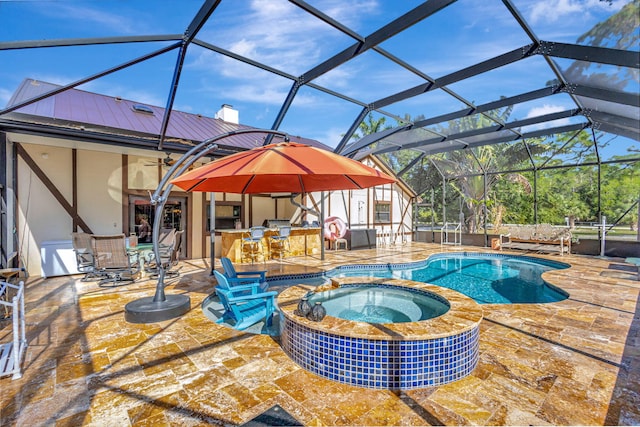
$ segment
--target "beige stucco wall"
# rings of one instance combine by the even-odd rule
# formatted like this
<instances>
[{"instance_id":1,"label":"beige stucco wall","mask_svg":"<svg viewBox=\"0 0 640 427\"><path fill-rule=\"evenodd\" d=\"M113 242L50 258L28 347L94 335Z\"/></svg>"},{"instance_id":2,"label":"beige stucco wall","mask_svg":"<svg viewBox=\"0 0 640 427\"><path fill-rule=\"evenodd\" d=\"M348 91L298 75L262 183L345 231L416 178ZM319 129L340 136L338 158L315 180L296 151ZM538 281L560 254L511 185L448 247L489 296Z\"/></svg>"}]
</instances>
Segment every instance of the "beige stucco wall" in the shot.
<instances>
[{"instance_id":1,"label":"beige stucco wall","mask_svg":"<svg viewBox=\"0 0 640 427\"><path fill-rule=\"evenodd\" d=\"M269 197L264 197L253 196L251 199L251 225L262 225L264 221L268 219L275 219L275 207L274 200Z\"/></svg>"},{"instance_id":2,"label":"beige stucco wall","mask_svg":"<svg viewBox=\"0 0 640 427\"><path fill-rule=\"evenodd\" d=\"M12 138L11 142L19 143L52 183L69 205L73 205L73 149L76 148L77 162L77 206L78 214L96 234L120 234L127 228L123 221L122 153L105 146L95 145L85 150L77 146L89 147L89 145L70 141L19 135ZM41 276L41 248L48 242L70 241L73 224L71 217L27 163L19 155L17 176L18 222L18 234L20 254L30 275ZM145 166L155 158L129 154L130 165L131 187L143 189L155 189L158 184L157 168ZM195 232L201 232L201 221L196 221ZM113 150L100 152L99 148ZM158 155L150 151L150 156ZM202 245L197 245L199 252Z\"/></svg>"},{"instance_id":3,"label":"beige stucco wall","mask_svg":"<svg viewBox=\"0 0 640 427\"><path fill-rule=\"evenodd\" d=\"M149 159L149 157L144 157L133 155L128 155L128 188L153 191L159 186L159 181L158 168L155 166L158 162L154 159Z\"/></svg>"},{"instance_id":4,"label":"beige stucco wall","mask_svg":"<svg viewBox=\"0 0 640 427\"><path fill-rule=\"evenodd\" d=\"M299 217L298 213L300 209L296 206L292 204L289 197L285 198L278 198L274 200L277 205L277 215L274 213L273 219L288 219L294 222L299 223Z\"/></svg>"},{"instance_id":5,"label":"beige stucco wall","mask_svg":"<svg viewBox=\"0 0 640 427\"><path fill-rule=\"evenodd\" d=\"M26 267L30 275L40 275L40 249L42 241L67 239L60 230L71 230L71 219L41 181L22 159L18 159L18 168L18 233L20 244L20 252ZM70 159L66 154L66 149L53 147L25 146L26 151L39 164L41 168L56 185L65 198L70 199L72 189L69 171L71 167Z\"/></svg>"},{"instance_id":6,"label":"beige stucco wall","mask_svg":"<svg viewBox=\"0 0 640 427\"><path fill-rule=\"evenodd\" d=\"M103 153L78 150L78 157L78 212L95 234L114 234L121 233L124 228L122 221L122 164L121 155L113 153Z\"/></svg>"},{"instance_id":7,"label":"beige stucco wall","mask_svg":"<svg viewBox=\"0 0 640 427\"><path fill-rule=\"evenodd\" d=\"M19 239L22 243L21 253L30 275L41 275L41 250L43 242L71 240L73 222L67 212L26 163L19 157L18 168ZM122 232L122 181L121 158L120 154L77 150L78 183L77 190L78 201L77 208L79 214L95 234L112 234ZM72 149L47 145L23 144L24 149L59 191L69 204L73 202L72 173Z\"/></svg>"}]
</instances>

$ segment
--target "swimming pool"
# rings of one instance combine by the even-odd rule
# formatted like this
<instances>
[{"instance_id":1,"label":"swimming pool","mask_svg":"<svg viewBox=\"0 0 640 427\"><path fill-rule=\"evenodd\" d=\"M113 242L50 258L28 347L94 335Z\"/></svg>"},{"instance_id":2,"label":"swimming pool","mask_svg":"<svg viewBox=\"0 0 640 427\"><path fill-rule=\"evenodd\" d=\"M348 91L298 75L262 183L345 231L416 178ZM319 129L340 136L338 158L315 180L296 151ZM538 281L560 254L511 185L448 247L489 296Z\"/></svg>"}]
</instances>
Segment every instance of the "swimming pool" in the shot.
<instances>
[{"instance_id":1,"label":"swimming pool","mask_svg":"<svg viewBox=\"0 0 640 427\"><path fill-rule=\"evenodd\" d=\"M430 283L458 291L472 298L477 302L483 304L542 303L556 302L568 298L569 294L563 290L544 281L541 276L545 271L568 268L569 264L555 261L523 256L463 252L454 254L434 254L424 262L407 265L398 264L343 266L327 272L327 276L335 278L357 276L380 278L397 278L426 283Z\"/></svg>"}]
</instances>

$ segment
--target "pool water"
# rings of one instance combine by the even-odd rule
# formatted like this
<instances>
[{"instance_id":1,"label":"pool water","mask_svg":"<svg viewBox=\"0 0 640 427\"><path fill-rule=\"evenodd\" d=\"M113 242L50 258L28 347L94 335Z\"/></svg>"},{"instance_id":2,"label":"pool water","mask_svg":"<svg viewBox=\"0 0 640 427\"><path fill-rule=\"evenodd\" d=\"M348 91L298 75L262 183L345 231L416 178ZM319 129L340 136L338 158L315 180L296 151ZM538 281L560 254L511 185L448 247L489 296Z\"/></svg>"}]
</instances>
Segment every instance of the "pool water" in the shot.
<instances>
[{"instance_id":1,"label":"pool water","mask_svg":"<svg viewBox=\"0 0 640 427\"><path fill-rule=\"evenodd\" d=\"M471 254L441 254L430 257L424 265L414 268L404 268L395 266L385 269L374 269L364 266L347 270L337 269L329 273L330 277L364 276L379 278L399 278L438 285L458 291L483 304L542 303L556 302L566 299L569 295L562 290L544 281L541 277L542 273L550 270L568 268L569 264L535 258L518 256Z\"/></svg>"},{"instance_id":2,"label":"pool water","mask_svg":"<svg viewBox=\"0 0 640 427\"><path fill-rule=\"evenodd\" d=\"M393 323L412 322L430 319L446 313L449 309L449 305L443 298L431 293L392 286L384 286L365 284L345 285L339 288L314 294L308 299L312 305L316 302L321 302L325 308L328 315L348 320L359 321L370 323Z\"/></svg>"}]
</instances>

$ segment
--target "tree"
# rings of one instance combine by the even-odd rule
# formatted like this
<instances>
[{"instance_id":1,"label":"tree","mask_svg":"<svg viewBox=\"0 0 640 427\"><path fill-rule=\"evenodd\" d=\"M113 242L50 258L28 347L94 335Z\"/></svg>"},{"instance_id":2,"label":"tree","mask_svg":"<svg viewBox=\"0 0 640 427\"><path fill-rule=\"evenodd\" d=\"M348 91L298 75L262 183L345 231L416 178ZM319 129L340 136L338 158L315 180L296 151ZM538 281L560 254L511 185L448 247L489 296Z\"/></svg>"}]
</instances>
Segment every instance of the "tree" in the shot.
<instances>
[{"instance_id":1,"label":"tree","mask_svg":"<svg viewBox=\"0 0 640 427\"><path fill-rule=\"evenodd\" d=\"M488 173L485 180L484 171L489 172L512 169L516 165L521 164L529 159L529 152L523 142L512 144L499 144L479 146L468 150L457 150L432 156L433 161L439 166L439 170L451 178L450 185L461 197L465 206L466 230L473 233L478 231L478 225L484 222L485 216L485 206L493 209L494 215L503 214L505 209L496 200L491 198L492 187L501 179L505 178L515 185L520 185L530 193L531 187L527 179L520 174L514 173L501 174L493 173ZM449 135L486 127L496 123L493 119L481 114L477 114L450 121L444 126L436 126L434 130L439 133ZM492 112L492 117L502 122L506 122L511 114L513 107L509 106Z\"/></svg>"},{"instance_id":2,"label":"tree","mask_svg":"<svg viewBox=\"0 0 640 427\"><path fill-rule=\"evenodd\" d=\"M378 119L374 119L373 113L370 112L367 116L365 120L360 123L357 131L352 135L351 139L356 140L360 139L366 135L372 134L390 128L389 124L385 126L386 118L383 116Z\"/></svg>"},{"instance_id":3,"label":"tree","mask_svg":"<svg viewBox=\"0 0 640 427\"><path fill-rule=\"evenodd\" d=\"M622 8L621 10L604 21L599 23L578 38L577 43L585 43L592 46L615 48L616 49L633 49L638 45L639 39L637 30L640 13L640 0L633 0Z\"/></svg>"},{"instance_id":4,"label":"tree","mask_svg":"<svg viewBox=\"0 0 640 427\"><path fill-rule=\"evenodd\" d=\"M638 209L630 209L640 196L640 162L634 162L632 163L620 163L607 165L603 166L602 173L602 192L605 197L603 197L602 209L608 220L611 223L621 218L621 223L628 225L631 230L637 229L638 225Z\"/></svg>"},{"instance_id":5,"label":"tree","mask_svg":"<svg viewBox=\"0 0 640 427\"><path fill-rule=\"evenodd\" d=\"M538 219L539 223L565 224L565 218L572 217L578 220L587 220L591 218L594 206L597 211L597 183L595 178L597 174L593 172L593 167L574 167L576 168L554 169L545 170L539 173L538 186Z\"/></svg>"},{"instance_id":6,"label":"tree","mask_svg":"<svg viewBox=\"0 0 640 427\"><path fill-rule=\"evenodd\" d=\"M627 50L635 50L640 42L637 29L640 15L640 0L633 0L612 16L596 25L577 39L577 43L593 46ZM637 68L618 67L619 72L615 74L605 71L608 69L600 64L586 61L574 61L567 69L564 74L569 83L580 83L595 87L604 87L622 91L630 84L635 85L639 76ZM556 84L558 81L553 81L549 84Z\"/></svg>"}]
</instances>

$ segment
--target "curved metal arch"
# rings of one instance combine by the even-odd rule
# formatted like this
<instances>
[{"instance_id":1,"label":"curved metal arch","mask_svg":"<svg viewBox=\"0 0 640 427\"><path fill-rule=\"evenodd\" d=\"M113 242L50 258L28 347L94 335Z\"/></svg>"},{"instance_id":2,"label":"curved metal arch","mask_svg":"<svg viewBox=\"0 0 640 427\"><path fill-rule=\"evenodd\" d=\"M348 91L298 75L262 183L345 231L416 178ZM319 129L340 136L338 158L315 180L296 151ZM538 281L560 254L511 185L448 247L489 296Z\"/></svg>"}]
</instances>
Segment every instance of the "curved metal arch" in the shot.
<instances>
[{"instance_id":1,"label":"curved metal arch","mask_svg":"<svg viewBox=\"0 0 640 427\"><path fill-rule=\"evenodd\" d=\"M158 186L150 198L152 203L156 208L152 233L153 237L153 252L156 260L160 260L159 238L162 221L163 208L174 186L169 181L183 173L199 159L218 147L216 142L234 135L252 133L259 133L276 134L286 137L285 133L280 131L257 129L239 129L212 137L193 147L176 161L163 177ZM182 315L190 308L190 301L187 295L166 295L164 282L166 272L162 263L158 262L158 279L154 296L140 299L130 302L125 307L125 316L128 321L135 323L148 323L166 320ZM211 253L212 260L215 255Z\"/></svg>"}]
</instances>

